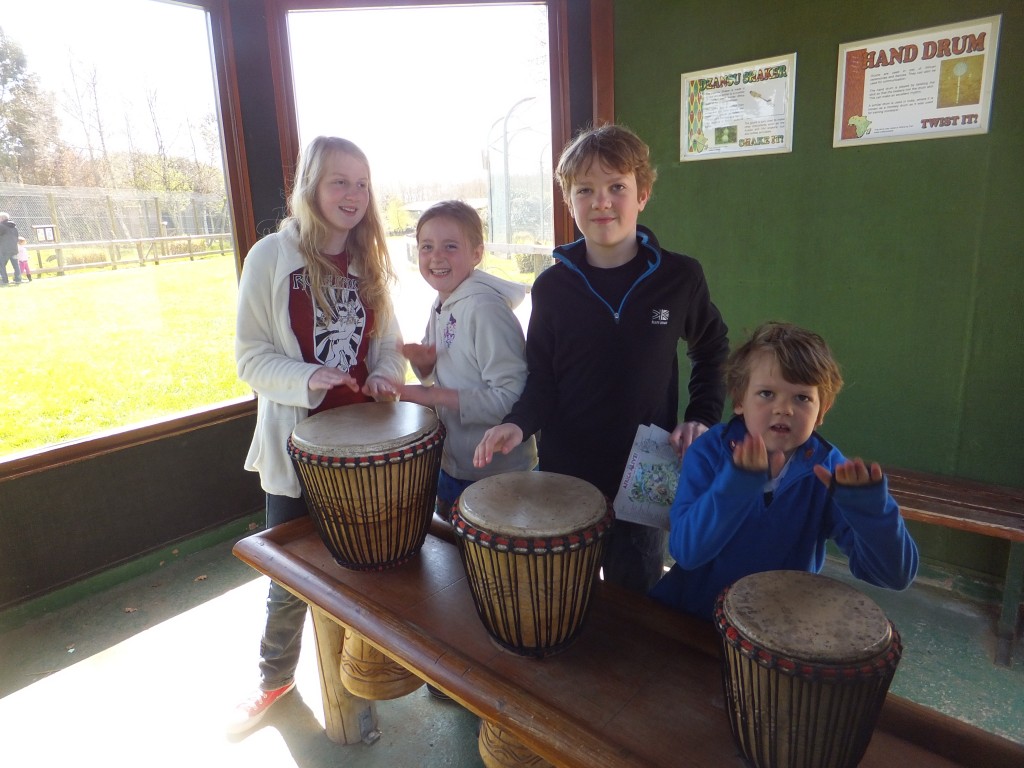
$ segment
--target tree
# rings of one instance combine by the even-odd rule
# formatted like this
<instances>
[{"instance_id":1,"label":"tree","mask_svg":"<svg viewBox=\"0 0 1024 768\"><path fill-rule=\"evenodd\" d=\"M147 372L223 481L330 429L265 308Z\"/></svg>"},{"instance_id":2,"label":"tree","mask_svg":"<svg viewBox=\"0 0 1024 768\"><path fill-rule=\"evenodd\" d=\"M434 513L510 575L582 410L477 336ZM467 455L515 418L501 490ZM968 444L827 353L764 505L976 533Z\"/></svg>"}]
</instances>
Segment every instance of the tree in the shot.
<instances>
[{"instance_id":1,"label":"tree","mask_svg":"<svg viewBox=\"0 0 1024 768\"><path fill-rule=\"evenodd\" d=\"M59 123L52 94L40 88L38 76L28 71L25 56L21 47L7 37L0 27L0 180L19 183L44 184L62 183L62 159L70 149L59 139Z\"/></svg>"}]
</instances>

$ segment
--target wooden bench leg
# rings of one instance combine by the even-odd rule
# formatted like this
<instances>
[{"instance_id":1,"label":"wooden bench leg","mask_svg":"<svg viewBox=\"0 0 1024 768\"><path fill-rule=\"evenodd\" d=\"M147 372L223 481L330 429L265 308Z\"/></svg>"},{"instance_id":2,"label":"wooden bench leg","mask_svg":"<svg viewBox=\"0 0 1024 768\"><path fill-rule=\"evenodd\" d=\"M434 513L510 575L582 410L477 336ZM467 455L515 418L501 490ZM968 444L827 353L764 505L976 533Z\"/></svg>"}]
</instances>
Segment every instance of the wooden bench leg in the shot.
<instances>
[{"instance_id":1,"label":"wooden bench leg","mask_svg":"<svg viewBox=\"0 0 1024 768\"><path fill-rule=\"evenodd\" d=\"M549 762L536 755L512 735L502 728L482 719L478 740L478 747L481 758L486 768L554 768Z\"/></svg>"},{"instance_id":2,"label":"wooden bench leg","mask_svg":"<svg viewBox=\"0 0 1024 768\"><path fill-rule=\"evenodd\" d=\"M1015 633L1017 625L1019 608L1024 592L1024 542L1010 542L1010 549L1003 591L1002 612L998 623L997 636L996 663L1003 666L1010 666L1012 663Z\"/></svg>"},{"instance_id":3,"label":"wooden bench leg","mask_svg":"<svg viewBox=\"0 0 1024 768\"><path fill-rule=\"evenodd\" d=\"M315 606L311 605L324 710L326 734L331 741L341 744L352 744L360 742L372 744L380 737L376 708L374 702L352 695L341 682L340 665L343 647L344 629L327 614Z\"/></svg>"}]
</instances>

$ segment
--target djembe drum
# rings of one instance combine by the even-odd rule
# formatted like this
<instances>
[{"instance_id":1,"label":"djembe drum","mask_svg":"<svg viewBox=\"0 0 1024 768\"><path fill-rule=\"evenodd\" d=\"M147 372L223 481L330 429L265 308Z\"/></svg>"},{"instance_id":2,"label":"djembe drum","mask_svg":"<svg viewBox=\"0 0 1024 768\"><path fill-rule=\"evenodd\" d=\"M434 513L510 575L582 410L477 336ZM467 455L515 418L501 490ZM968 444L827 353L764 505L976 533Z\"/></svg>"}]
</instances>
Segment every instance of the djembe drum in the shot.
<instances>
[{"instance_id":1,"label":"djembe drum","mask_svg":"<svg viewBox=\"0 0 1024 768\"><path fill-rule=\"evenodd\" d=\"M288 451L295 464L307 504L321 539L340 566L356 570L380 570L403 564L422 547L434 508L439 467L445 431L432 410L412 403L384 402L342 406L309 417L296 426L288 442ZM340 659L340 679L351 694L375 701L401 697L421 686L423 681L367 642L362 636L346 628Z\"/></svg>"},{"instance_id":2,"label":"djembe drum","mask_svg":"<svg viewBox=\"0 0 1024 768\"><path fill-rule=\"evenodd\" d=\"M851 586L827 577L800 571L770 571L743 577L721 592L715 606L715 621L724 645L723 680L732 733L747 760L758 768L851 768L857 765L866 751L902 651L898 631L874 602Z\"/></svg>"},{"instance_id":3,"label":"djembe drum","mask_svg":"<svg viewBox=\"0 0 1024 768\"><path fill-rule=\"evenodd\" d=\"M599 490L583 480L560 474L524 471L499 474L477 481L463 492L453 510L452 521L476 609L489 635L502 647L520 655L542 657L556 653L567 647L580 632L589 608L592 585L598 571L613 516L609 503Z\"/></svg>"},{"instance_id":4,"label":"djembe drum","mask_svg":"<svg viewBox=\"0 0 1024 768\"><path fill-rule=\"evenodd\" d=\"M288 452L295 465L312 518L325 545L341 566L356 570L379 570L396 566L408 560L422 547L434 508L445 429L431 409L406 402L377 402L342 406L306 418L295 427L288 443Z\"/></svg>"}]
</instances>

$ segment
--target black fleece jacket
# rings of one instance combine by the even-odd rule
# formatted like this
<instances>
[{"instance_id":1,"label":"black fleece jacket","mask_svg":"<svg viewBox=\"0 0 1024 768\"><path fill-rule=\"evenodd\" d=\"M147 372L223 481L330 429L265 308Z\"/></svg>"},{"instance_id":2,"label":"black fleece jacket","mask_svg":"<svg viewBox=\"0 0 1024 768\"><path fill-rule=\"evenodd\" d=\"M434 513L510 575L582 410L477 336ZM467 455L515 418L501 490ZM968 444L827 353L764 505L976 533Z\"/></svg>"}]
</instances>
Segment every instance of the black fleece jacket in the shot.
<instances>
[{"instance_id":1,"label":"black fleece jacket","mask_svg":"<svg viewBox=\"0 0 1024 768\"><path fill-rule=\"evenodd\" d=\"M651 232L639 227L637 258L647 264L631 287L627 285L620 306L613 306L593 289L580 266L585 262L586 245L583 239L554 250L557 263L539 276L532 289L532 312L527 335L526 353L529 372L524 392L504 421L518 425L526 437L540 431L539 469L567 474L589 481L608 496L614 498L638 425L652 423L670 431L676 426L678 403L677 343L684 339L692 366L685 420L712 426L720 421L725 396L721 367L728 354L727 328L711 299L702 268L694 258L662 250Z\"/></svg>"}]
</instances>

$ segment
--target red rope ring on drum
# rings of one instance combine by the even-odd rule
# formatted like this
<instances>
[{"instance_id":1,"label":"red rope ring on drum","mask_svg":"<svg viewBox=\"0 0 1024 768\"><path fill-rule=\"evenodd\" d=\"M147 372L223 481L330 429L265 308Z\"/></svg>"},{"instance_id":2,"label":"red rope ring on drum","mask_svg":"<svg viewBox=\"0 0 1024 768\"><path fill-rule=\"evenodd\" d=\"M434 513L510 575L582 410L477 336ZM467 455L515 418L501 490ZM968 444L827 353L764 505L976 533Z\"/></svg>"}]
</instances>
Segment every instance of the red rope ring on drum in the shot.
<instances>
[{"instance_id":1,"label":"red rope ring on drum","mask_svg":"<svg viewBox=\"0 0 1024 768\"><path fill-rule=\"evenodd\" d=\"M286 447L291 458L313 466L350 469L401 463L437 448L444 442L446 431L440 422L436 431L419 443L387 453L353 457L339 457L316 454L297 448L290 437Z\"/></svg>"},{"instance_id":2,"label":"red rope ring on drum","mask_svg":"<svg viewBox=\"0 0 1024 768\"><path fill-rule=\"evenodd\" d=\"M796 660L776 654L753 643L728 621L724 614L724 599L727 589L716 602L714 615L716 624L723 638L730 646L762 668L776 670L783 674L815 681L832 682L885 676L895 669L902 655L902 647L900 635L893 624L889 622L892 635L891 644L886 651L863 664L843 667Z\"/></svg>"},{"instance_id":3,"label":"red rope ring on drum","mask_svg":"<svg viewBox=\"0 0 1024 768\"><path fill-rule=\"evenodd\" d=\"M510 552L516 554L537 554L560 553L577 550L590 546L605 536L610 529L614 519L614 513L610 507L606 516L593 526L587 529L549 538L512 537L482 530L470 524L460 515L456 504L452 517L452 522L458 536L486 548L501 552Z\"/></svg>"}]
</instances>

